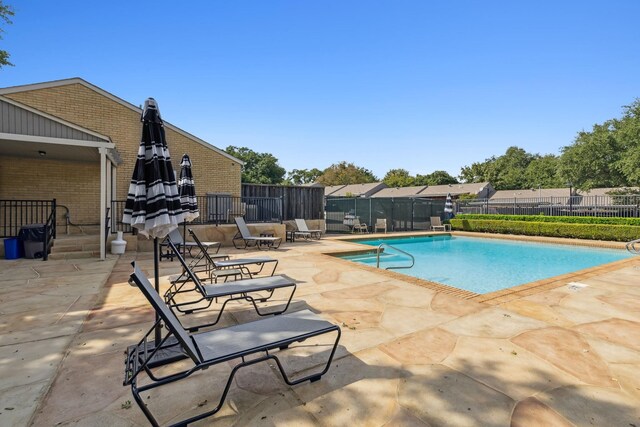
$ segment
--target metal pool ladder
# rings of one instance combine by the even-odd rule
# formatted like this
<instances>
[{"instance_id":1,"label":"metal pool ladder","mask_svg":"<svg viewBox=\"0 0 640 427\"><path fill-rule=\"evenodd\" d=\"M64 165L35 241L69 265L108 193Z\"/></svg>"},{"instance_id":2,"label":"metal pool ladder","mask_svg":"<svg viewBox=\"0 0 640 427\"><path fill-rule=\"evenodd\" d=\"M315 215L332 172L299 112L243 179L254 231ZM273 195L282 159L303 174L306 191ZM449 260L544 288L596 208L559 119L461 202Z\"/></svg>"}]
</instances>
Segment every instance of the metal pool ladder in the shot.
<instances>
[{"instance_id":1,"label":"metal pool ladder","mask_svg":"<svg viewBox=\"0 0 640 427\"><path fill-rule=\"evenodd\" d=\"M626 245L626 249L631 253L638 255L640 255L640 239L639 239L628 242Z\"/></svg>"},{"instance_id":2,"label":"metal pool ladder","mask_svg":"<svg viewBox=\"0 0 640 427\"><path fill-rule=\"evenodd\" d=\"M376 267L380 269L380 253L383 252L383 247L387 247L397 251L407 256L411 259L411 265L407 266L391 266L384 268L388 270L393 269L411 268L414 266L415 262L414 256L407 252L385 243L381 243L376 250Z\"/></svg>"}]
</instances>

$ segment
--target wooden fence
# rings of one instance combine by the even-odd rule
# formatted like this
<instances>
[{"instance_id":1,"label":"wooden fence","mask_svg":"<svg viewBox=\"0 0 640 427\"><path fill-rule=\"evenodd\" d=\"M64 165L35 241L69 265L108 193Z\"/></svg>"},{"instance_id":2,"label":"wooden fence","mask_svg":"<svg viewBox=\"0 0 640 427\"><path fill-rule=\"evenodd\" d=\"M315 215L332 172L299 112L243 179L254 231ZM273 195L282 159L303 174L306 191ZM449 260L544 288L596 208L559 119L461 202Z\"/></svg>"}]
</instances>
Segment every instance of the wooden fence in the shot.
<instances>
[{"instance_id":1,"label":"wooden fence","mask_svg":"<svg viewBox=\"0 0 640 427\"><path fill-rule=\"evenodd\" d=\"M283 198L283 205L282 220L291 220L296 218L311 219L320 219L324 218L324 187L292 186L287 186L260 184L242 184L242 198L251 198L260 197L264 198L273 197Z\"/></svg>"}]
</instances>

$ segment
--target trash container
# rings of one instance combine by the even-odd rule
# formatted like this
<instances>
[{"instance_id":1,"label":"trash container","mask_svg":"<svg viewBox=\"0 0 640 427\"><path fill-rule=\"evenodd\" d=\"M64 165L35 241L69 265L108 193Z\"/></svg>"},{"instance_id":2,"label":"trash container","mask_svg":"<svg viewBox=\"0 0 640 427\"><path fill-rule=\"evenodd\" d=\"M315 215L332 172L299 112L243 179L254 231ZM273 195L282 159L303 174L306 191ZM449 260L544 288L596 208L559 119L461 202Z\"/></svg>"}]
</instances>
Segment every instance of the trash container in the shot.
<instances>
[{"instance_id":1,"label":"trash container","mask_svg":"<svg viewBox=\"0 0 640 427\"><path fill-rule=\"evenodd\" d=\"M19 238L23 241L25 256L27 258L43 258L45 253L44 243L45 241L45 224L32 224L28 225L22 226L19 232Z\"/></svg>"},{"instance_id":2,"label":"trash container","mask_svg":"<svg viewBox=\"0 0 640 427\"><path fill-rule=\"evenodd\" d=\"M5 238L4 243L5 259L10 260L16 259L20 258L24 256L22 245L22 242L17 238Z\"/></svg>"}]
</instances>

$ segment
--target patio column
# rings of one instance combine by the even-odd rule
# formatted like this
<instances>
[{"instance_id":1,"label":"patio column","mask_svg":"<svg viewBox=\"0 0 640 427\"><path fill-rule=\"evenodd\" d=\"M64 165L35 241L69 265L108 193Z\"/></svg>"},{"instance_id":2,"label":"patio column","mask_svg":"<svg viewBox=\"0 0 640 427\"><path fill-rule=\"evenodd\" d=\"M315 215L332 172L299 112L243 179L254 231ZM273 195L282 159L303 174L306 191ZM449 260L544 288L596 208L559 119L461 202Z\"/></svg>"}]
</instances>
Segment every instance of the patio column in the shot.
<instances>
[{"instance_id":1,"label":"patio column","mask_svg":"<svg viewBox=\"0 0 640 427\"><path fill-rule=\"evenodd\" d=\"M98 150L100 154L100 232L100 260L106 260L106 237L105 232L106 228L106 215L107 193L107 148L100 147Z\"/></svg>"}]
</instances>

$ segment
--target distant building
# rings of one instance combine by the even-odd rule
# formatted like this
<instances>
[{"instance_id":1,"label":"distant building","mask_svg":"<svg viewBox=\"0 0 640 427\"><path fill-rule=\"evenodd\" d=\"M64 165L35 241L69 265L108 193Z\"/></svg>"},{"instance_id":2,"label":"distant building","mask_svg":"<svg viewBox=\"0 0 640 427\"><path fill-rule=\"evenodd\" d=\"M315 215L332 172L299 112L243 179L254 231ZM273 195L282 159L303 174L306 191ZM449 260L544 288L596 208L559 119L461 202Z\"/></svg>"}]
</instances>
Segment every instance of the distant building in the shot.
<instances>
[{"instance_id":1,"label":"distant building","mask_svg":"<svg viewBox=\"0 0 640 427\"><path fill-rule=\"evenodd\" d=\"M330 197L369 197L373 194L388 186L382 182L373 182L375 183L353 184L347 185L329 186L325 187L325 196Z\"/></svg>"},{"instance_id":2,"label":"distant building","mask_svg":"<svg viewBox=\"0 0 640 427\"><path fill-rule=\"evenodd\" d=\"M494 194L495 190L490 182L483 182L479 183L448 184L442 185L427 186L419 193L419 197L434 198L445 198L449 193L455 199L460 197L462 195L472 195L478 198L489 198Z\"/></svg>"},{"instance_id":3,"label":"distant building","mask_svg":"<svg viewBox=\"0 0 640 427\"><path fill-rule=\"evenodd\" d=\"M384 188L373 194L370 196L373 198L412 197L423 197L425 196L420 196L420 192L426 188L426 186L412 186L410 187L390 187Z\"/></svg>"}]
</instances>

